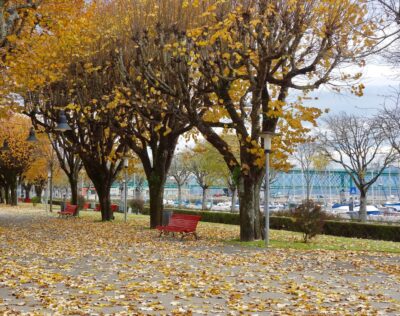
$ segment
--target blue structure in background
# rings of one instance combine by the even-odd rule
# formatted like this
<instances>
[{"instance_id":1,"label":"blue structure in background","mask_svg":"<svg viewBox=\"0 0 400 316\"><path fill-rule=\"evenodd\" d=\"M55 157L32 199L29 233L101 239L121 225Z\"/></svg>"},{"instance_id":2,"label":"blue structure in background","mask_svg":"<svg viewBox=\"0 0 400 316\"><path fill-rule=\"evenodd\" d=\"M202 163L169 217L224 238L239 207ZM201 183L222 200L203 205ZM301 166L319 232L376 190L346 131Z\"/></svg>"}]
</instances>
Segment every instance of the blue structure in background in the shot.
<instances>
[{"instance_id":1,"label":"blue structure in background","mask_svg":"<svg viewBox=\"0 0 400 316\"><path fill-rule=\"evenodd\" d=\"M347 196L351 195L356 197L359 193L350 175L343 170L336 169L321 171L312 171L313 175L311 190L311 198L323 198L332 197ZM306 193L305 182L303 172L299 169L293 169L288 172L278 172L275 178L271 184L271 198L285 198L289 200L295 197L300 198L304 197ZM380 200L387 200L391 198L396 200L400 200L400 169L396 167L391 167L386 169L372 186L369 191L369 201L374 197ZM201 195L202 191L192 178L183 188L189 195ZM208 197L218 194L223 195L227 194L227 188L222 185L217 185L209 189ZM166 191L173 191L177 189L176 183L169 178L166 185ZM373 171L369 171L366 176L368 180L377 174ZM134 183L131 179L127 184L130 189L134 188ZM147 191L147 183L144 183L144 190ZM119 183L115 183L113 187L118 187ZM183 197L186 198L187 194Z\"/></svg>"},{"instance_id":2,"label":"blue structure in background","mask_svg":"<svg viewBox=\"0 0 400 316\"><path fill-rule=\"evenodd\" d=\"M358 195L358 190L349 174L342 170L311 171L314 175L312 179L311 196L338 196L342 191L354 195ZM305 186L304 175L300 169L294 169L286 173L278 173L277 177L271 187L273 195L277 196L281 195L286 196L305 196ZM386 169L372 186L369 191L369 196L381 197L387 199L391 196L400 199L400 169L395 167L391 167ZM365 177L369 180L377 174L370 170Z\"/></svg>"}]
</instances>

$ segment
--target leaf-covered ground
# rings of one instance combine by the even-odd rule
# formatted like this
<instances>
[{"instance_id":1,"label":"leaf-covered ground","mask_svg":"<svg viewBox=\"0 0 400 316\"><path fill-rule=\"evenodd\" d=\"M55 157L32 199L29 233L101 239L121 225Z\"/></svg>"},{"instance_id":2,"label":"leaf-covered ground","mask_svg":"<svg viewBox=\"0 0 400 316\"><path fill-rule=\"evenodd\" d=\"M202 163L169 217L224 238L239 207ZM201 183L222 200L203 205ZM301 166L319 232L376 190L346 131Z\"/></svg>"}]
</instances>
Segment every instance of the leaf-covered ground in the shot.
<instances>
[{"instance_id":1,"label":"leaf-covered ground","mask_svg":"<svg viewBox=\"0 0 400 316\"><path fill-rule=\"evenodd\" d=\"M232 226L200 223L198 230L202 238L198 241L189 239L182 242L173 238L157 239L157 232L146 229L148 219L144 217L130 216L128 224L123 223L120 213L114 223L102 223L98 221L99 214L86 212L78 219L60 219L39 209L23 206L12 208L0 206L0 314L100 315L105 314L128 315L346 315L400 315L400 255L395 253L351 251L281 249L275 248L268 250L229 244L223 242L237 237L238 227ZM284 237L285 232L273 232L272 238ZM324 237L329 245L329 237Z\"/></svg>"}]
</instances>

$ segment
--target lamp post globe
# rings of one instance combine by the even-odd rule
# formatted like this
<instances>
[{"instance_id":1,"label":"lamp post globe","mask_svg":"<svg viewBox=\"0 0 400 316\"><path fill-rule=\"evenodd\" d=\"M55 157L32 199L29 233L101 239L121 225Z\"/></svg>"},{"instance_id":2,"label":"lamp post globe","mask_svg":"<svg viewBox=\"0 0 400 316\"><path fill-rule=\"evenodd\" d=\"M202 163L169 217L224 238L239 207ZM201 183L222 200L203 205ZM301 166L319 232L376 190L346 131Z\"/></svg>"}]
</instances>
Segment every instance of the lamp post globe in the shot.
<instances>
[{"instance_id":1,"label":"lamp post globe","mask_svg":"<svg viewBox=\"0 0 400 316\"><path fill-rule=\"evenodd\" d=\"M27 142L34 143L38 142L38 139L37 139L35 131L33 127L31 127L29 133L29 134L26 140Z\"/></svg>"},{"instance_id":2,"label":"lamp post globe","mask_svg":"<svg viewBox=\"0 0 400 316\"><path fill-rule=\"evenodd\" d=\"M55 126L55 130L63 133L64 132L72 130L67 121L67 119L64 110L61 110L59 114L59 118L56 128Z\"/></svg>"}]
</instances>

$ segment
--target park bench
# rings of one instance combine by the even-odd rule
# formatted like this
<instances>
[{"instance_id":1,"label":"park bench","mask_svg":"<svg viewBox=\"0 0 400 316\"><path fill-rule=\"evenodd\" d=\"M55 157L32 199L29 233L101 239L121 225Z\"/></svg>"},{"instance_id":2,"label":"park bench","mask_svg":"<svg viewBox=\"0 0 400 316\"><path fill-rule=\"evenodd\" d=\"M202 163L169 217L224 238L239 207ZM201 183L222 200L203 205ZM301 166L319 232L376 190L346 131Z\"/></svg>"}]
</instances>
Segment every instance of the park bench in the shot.
<instances>
[{"instance_id":1,"label":"park bench","mask_svg":"<svg viewBox=\"0 0 400 316\"><path fill-rule=\"evenodd\" d=\"M120 207L116 204L111 204L111 211L114 212L118 212L119 208ZM101 211L101 207L100 204L96 204L96 206L95 211L101 212L99 211Z\"/></svg>"},{"instance_id":2,"label":"park bench","mask_svg":"<svg viewBox=\"0 0 400 316\"><path fill-rule=\"evenodd\" d=\"M174 236L174 233L181 233L181 240L186 236L190 234L194 235L195 238L198 239L198 234L197 236L196 229L197 225L201 218L202 217L197 215L177 214L173 213L171 217L169 223L165 226L158 226L156 227L160 232L159 238L164 234L172 233Z\"/></svg>"},{"instance_id":3,"label":"park bench","mask_svg":"<svg viewBox=\"0 0 400 316\"><path fill-rule=\"evenodd\" d=\"M61 217L76 217L78 213L78 205L72 205L68 204L63 211L58 212L60 218Z\"/></svg>"}]
</instances>

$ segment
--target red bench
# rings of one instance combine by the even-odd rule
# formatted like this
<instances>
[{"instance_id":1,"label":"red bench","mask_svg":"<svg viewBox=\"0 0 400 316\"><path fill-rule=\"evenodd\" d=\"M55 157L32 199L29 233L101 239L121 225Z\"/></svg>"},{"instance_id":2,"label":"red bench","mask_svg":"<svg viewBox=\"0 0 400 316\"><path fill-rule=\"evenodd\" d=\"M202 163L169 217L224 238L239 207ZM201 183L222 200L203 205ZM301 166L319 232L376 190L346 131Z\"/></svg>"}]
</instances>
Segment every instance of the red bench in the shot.
<instances>
[{"instance_id":1,"label":"red bench","mask_svg":"<svg viewBox=\"0 0 400 316\"><path fill-rule=\"evenodd\" d=\"M181 234L181 240L186 236L190 234L194 235L195 238L198 239L198 236L196 232L197 225L201 218L202 217L197 215L177 214L173 213L167 226L158 226L156 227L160 232L159 238L164 234L172 233L173 235L175 232Z\"/></svg>"},{"instance_id":2,"label":"red bench","mask_svg":"<svg viewBox=\"0 0 400 316\"><path fill-rule=\"evenodd\" d=\"M111 204L111 211L114 212L118 212L119 208L119 206L115 204ZM101 212L99 211L101 211L101 207L100 204L96 204L96 206L95 211Z\"/></svg>"},{"instance_id":3,"label":"red bench","mask_svg":"<svg viewBox=\"0 0 400 316\"><path fill-rule=\"evenodd\" d=\"M58 212L60 218L61 217L76 217L78 213L78 205L72 205L68 204L63 211Z\"/></svg>"}]
</instances>

